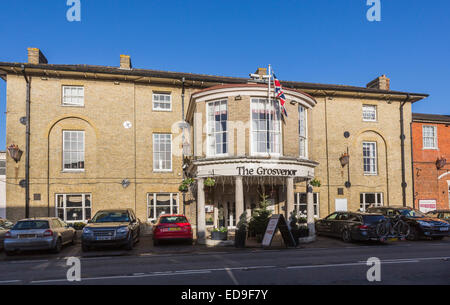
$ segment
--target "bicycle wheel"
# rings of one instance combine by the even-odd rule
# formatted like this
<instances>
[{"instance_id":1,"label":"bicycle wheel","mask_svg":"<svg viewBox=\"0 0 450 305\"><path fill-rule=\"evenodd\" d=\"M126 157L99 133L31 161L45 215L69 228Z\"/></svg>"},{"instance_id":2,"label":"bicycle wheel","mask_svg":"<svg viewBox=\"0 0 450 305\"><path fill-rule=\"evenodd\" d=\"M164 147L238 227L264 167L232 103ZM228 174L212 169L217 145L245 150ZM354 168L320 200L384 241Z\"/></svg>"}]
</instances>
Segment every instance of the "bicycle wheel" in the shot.
<instances>
[{"instance_id":1,"label":"bicycle wheel","mask_svg":"<svg viewBox=\"0 0 450 305\"><path fill-rule=\"evenodd\" d=\"M401 220L396 224L396 229L398 236L403 237L405 237L409 235L410 229L410 225L405 222Z\"/></svg>"},{"instance_id":2,"label":"bicycle wheel","mask_svg":"<svg viewBox=\"0 0 450 305\"><path fill-rule=\"evenodd\" d=\"M389 224L386 222L382 222L377 225L376 230L377 236L383 238L388 234L388 230Z\"/></svg>"}]
</instances>

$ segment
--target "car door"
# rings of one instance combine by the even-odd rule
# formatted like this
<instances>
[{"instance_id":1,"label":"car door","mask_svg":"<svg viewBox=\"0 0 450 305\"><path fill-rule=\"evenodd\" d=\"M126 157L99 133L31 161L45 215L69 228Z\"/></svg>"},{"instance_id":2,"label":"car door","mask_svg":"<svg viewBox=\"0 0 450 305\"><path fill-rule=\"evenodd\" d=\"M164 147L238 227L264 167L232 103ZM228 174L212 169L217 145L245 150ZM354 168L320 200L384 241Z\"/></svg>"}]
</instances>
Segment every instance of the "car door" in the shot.
<instances>
[{"instance_id":1,"label":"car door","mask_svg":"<svg viewBox=\"0 0 450 305\"><path fill-rule=\"evenodd\" d=\"M332 234L331 229L332 225L334 222L339 213L338 212L334 212L321 221L321 233L327 235L328 235Z\"/></svg>"},{"instance_id":2,"label":"car door","mask_svg":"<svg viewBox=\"0 0 450 305\"><path fill-rule=\"evenodd\" d=\"M73 239L73 237L75 230L69 227L67 223L66 223L60 219L58 219L58 220L62 227L62 231L64 235L66 242L71 242Z\"/></svg>"},{"instance_id":3,"label":"car door","mask_svg":"<svg viewBox=\"0 0 450 305\"><path fill-rule=\"evenodd\" d=\"M338 216L336 218L331 225L331 234L334 236L340 236L343 228L345 225L348 218L348 213L344 212L340 212Z\"/></svg>"}]
</instances>

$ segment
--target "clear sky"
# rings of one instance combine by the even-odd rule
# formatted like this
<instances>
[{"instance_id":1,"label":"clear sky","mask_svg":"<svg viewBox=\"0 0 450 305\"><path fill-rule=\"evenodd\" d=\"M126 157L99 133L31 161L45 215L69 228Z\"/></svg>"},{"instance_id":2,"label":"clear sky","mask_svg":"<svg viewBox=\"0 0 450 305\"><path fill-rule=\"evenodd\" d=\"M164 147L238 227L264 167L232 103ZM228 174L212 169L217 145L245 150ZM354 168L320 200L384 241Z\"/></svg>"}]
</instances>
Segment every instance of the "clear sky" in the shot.
<instances>
[{"instance_id":1,"label":"clear sky","mask_svg":"<svg viewBox=\"0 0 450 305\"><path fill-rule=\"evenodd\" d=\"M52 64L85 64L118 66L120 53L131 55L134 67L164 70L230 76L246 77L258 67L273 65L279 79L286 80L363 86L382 73L391 78L391 89L430 94L429 98L414 105L413 112L450 114L447 91L450 87L450 0L421 1L417 0L381 0L381 22L369 22L366 17L367 0L191 0L81 0L81 22L68 22L66 0L2 0L0 4L0 62L27 62L26 47L39 47ZM0 150L5 149L5 121L6 101L5 82L0 80Z\"/></svg>"}]
</instances>

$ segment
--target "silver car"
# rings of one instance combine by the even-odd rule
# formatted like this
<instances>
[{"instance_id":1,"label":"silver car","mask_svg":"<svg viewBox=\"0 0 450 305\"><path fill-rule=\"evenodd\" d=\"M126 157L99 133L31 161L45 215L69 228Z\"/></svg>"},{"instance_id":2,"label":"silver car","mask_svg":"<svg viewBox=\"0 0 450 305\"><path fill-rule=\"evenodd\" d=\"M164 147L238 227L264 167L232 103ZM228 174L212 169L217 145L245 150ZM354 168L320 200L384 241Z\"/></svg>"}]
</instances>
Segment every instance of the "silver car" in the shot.
<instances>
[{"instance_id":1,"label":"silver car","mask_svg":"<svg viewBox=\"0 0 450 305\"><path fill-rule=\"evenodd\" d=\"M68 244L74 244L76 239L76 231L58 218L54 217L42 217L38 218L29 218L18 221L5 235L4 248L6 255L10 255L17 251L28 250L39 250L48 249L55 253L59 253L63 245Z\"/></svg>"},{"instance_id":2,"label":"silver car","mask_svg":"<svg viewBox=\"0 0 450 305\"><path fill-rule=\"evenodd\" d=\"M6 219L0 218L0 249L4 248L3 247L4 239L6 232L12 228L14 224Z\"/></svg>"}]
</instances>

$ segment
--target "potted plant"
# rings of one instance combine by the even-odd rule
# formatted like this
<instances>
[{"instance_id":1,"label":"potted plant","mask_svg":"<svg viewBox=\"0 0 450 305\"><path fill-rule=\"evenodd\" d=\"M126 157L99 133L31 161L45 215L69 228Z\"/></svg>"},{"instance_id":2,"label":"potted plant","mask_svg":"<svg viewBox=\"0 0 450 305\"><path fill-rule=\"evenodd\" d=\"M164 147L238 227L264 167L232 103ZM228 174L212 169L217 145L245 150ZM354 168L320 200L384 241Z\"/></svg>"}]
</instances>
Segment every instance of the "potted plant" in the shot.
<instances>
[{"instance_id":1,"label":"potted plant","mask_svg":"<svg viewBox=\"0 0 450 305\"><path fill-rule=\"evenodd\" d=\"M179 191L183 192L187 192L188 191L190 186L194 183L195 180L192 178L187 178L183 180L179 187Z\"/></svg>"},{"instance_id":2,"label":"potted plant","mask_svg":"<svg viewBox=\"0 0 450 305\"><path fill-rule=\"evenodd\" d=\"M349 163L349 154L347 153L343 153L339 159L342 167L343 167Z\"/></svg>"},{"instance_id":3,"label":"potted plant","mask_svg":"<svg viewBox=\"0 0 450 305\"><path fill-rule=\"evenodd\" d=\"M251 218L249 225L249 232L252 236L256 236L257 242L262 242L263 237L272 212L267 208L269 204L268 199L267 201L268 196L264 194L265 195L261 195L262 200L259 204L259 208L255 209Z\"/></svg>"},{"instance_id":4,"label":"potted plant","mask_svg":"<svg viewBox=\"0 0 450 305\"><path fill-rule=\"evenodd\" d=\"M228 238L228 232L227 228L223 227L219 227L221 228L214 228L211 233L211 239L214 240L227 240Z\"/></svg>"},{"instance_id":5,"label":"potted plant","mask_svg":"<svg viewBox=\"0 0 450 305\"><path fill-rule=\"evenodd\" d=\"M212 178L209 177L204 180L204 185L208 187L213 187L215 184L215 180Z\"/></svg>"},{"instance_id":6,"label":"potted plant","mask_svg":"<svg viewBox=\"0 0 450 305\"><path fill-rule=\"evenodd\" d=\"M248 224L246 212L245 211L240 215L239 220L237 224L237 229L235 233L235 247L240 248L245 248Z\"/></svg>"},{"instance_id":7,"label":"potted plant","mask_svg":"<svg viewBox=\"0 0 450 305\"><path fill-rule=\"evenodd\" d=\"M317 178L315 178L310 181L310 185L316 187L320 187L321 185L320 179L319 181Z\"/></svg>"}]
</instances>

